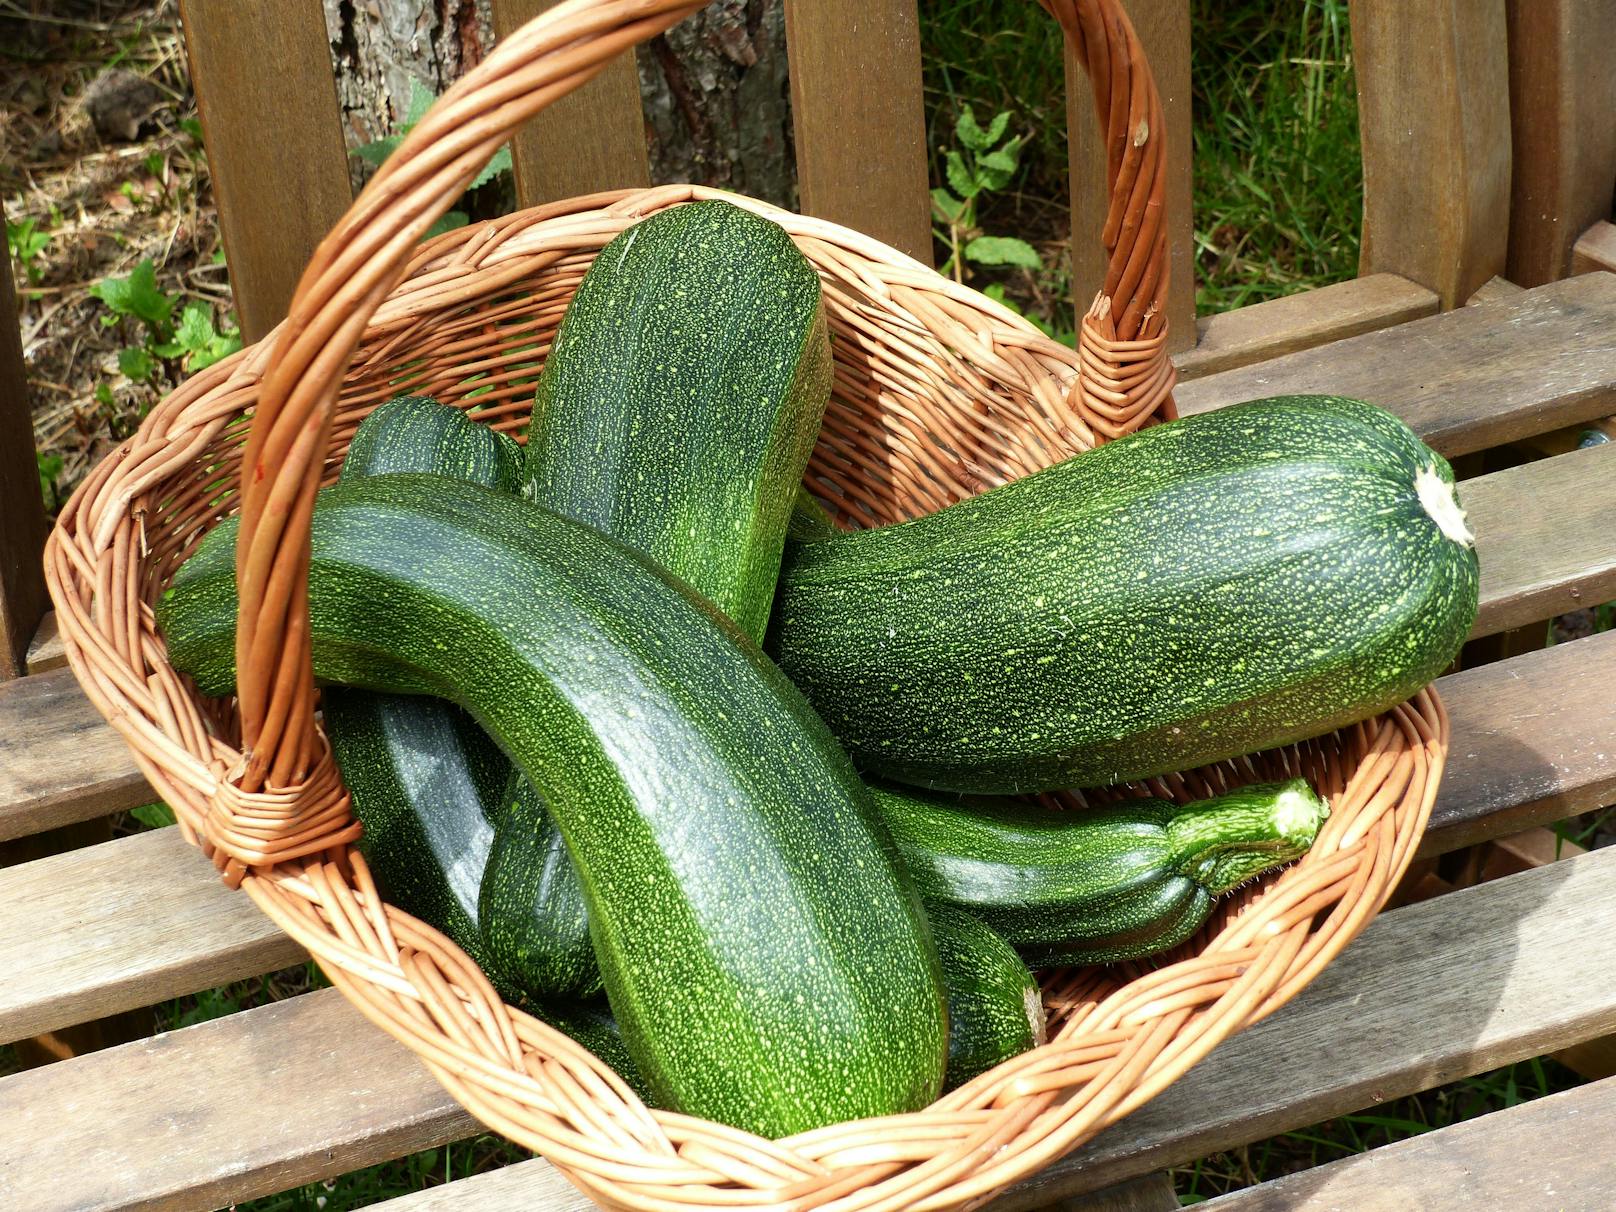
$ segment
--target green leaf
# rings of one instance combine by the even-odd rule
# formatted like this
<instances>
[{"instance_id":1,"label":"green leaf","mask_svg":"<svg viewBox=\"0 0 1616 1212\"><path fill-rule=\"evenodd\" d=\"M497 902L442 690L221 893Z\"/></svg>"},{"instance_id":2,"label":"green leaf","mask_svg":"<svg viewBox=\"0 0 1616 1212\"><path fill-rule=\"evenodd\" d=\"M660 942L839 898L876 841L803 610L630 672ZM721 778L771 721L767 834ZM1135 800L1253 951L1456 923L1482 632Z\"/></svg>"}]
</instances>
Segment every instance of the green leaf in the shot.
<instances>
[{"instance_id":1,"label":"green leaf","mask_svg":"<svg viewBox=\"0 0 1616 1212\"><path fill-rule=\"evenodd\" d=\"M184 118L179 123L180 129L194 140L198 145L203 143L203 129L199 120L195 118Z\"/></svg>"},{"instance_id":2,"label":"green leaf","mask_svg":"<svg viewBox=\"0 0 1616 1212\"><path fill-rule=\"evenodd\" d=\"M437 95L417 78L412 77L410 97L406 109L403 132L407 133L423 118L430 107L437 99Z\"/></svg>"},{"instance_id":3,"label":"green leaf","mask_svg":"<svg viewBox=\"0 0 1616 1212\"><path fill-rule=\"evenodd\" d=\"M372 142L357 146L349 153L375 168L379 168L401 141L402 135L390 135Z\"/></svg>"},{"instance_id":4,"label":"green leaf","mask_svg":"<svg viewBox=\"0 0 1616 1212\"><path fill-rule=\"evenodd\" d=\"M175 299L157 287L153 263L148 259L140 262L127 278L107 278L91 287L89 291L117 315L136 317L146 324L160 340L167 340Z\"/></svg>"},{"instance_id":5,"label":"green leaf","mask_svg":"<svg viewBox=\"0 0 1616 1212\"><path fill-rule=\"evenodd\" d=\"M104 382L97 385L94 396L98 403L109 408L115 406L115 398L109 384Z\"/></svg>"},{"instance_id":6,"label":"green leaf","mask_svg":"<svg viewBox=\"0 0 1616 1212\"><path fill-rule=\"evenodd\" d=\"M1011 311L1019 315L1024 313L1022 308L1012 299L1007 296L1002 283L995 282L987 285L983 291L984 295L1004 306ZM1038 323L1035 317L1034 323Z\"/></svg>"},{"instance_id":7,"label":"green leaf","mask_svg":"<svg viewBox=\"0 0 1616 1212\"><path fill-rule=\"evenodd\" d=\"M979 169L985 168L1007 174L1013 174L1019 166L1019 144L1012 142L1001 149L979 156L976 162Z\"/></svg>"},{"instance_id":8,"label":"green leaf","mask_svg":"<svg viewBox=\"0 0 1616 1212\"><path fill-rule=\"evenodd\" d=\"M165 803L159 802L139 806L130 810L130 815L149 829L162 828L176 824L176 818L172 808Z\"/></svg>"},{"instance_id":9,"label":"green leaf","mask_svg":"<svg viewBox=\"0 0 1616 1212\"><path fill-rule=\"evenodd\" d=\"M468 188L477 189L491 181L501 174L512 171L512 160L508 145L498 149L490 161L473 180Z\"/></svg>"},{"instance_id":10,"label":"green leaf","mask_svg":"<svg viewBox=\"0 0 1616 1212\"><path fill-rule=\"evenodd\" d=\"M155 367L153 357L142 347L128 347L119 351L118 364L120 372L132 381L145 382L151 378Z\"/></svg>"},{"instance_id":11,"label":"green leaf","mask_svg":"<svg viewBox=\"0 0 1616 1212\"><path fill-rule=\"evenodd\" d=\"M211 308L199 301L194 300L186 304L176 331L176 341L186 352L194 352L206 349L218 337L213 325Z\"/></svg>"},{"instance_id":12,"label":"green leaf","mask_svg":"<svg viewBox=\"0 0 1616 1212\"><path fill-rule=\"evenodd\" d=\"M51 454L35 453L42 498L48 509L53 507L56 499L56 480L65 466L61 455Z\"/></svg>"},{"instance_id":13,"label":"green leaf","mask_svg":"<svg viewBox=\"0 0 1616 1212\"><path fill-rule=\"evenodd\" d=\"M956 198L944 188L937 187L930 190L934 213L944 222L958 223L967 203Z\"/></svg>"},{"instance_id":14,"label":"green leaf","mask_svg":"<svg viewBox=\"0 0 1616 1212\"><path fill-rule=\"evenodd\" d=\"M959 152L955 150L949 150L945 160L946 172L949 186L956 195L968 201L979 192L980 187L974 177L967 168Z\"/></svg>"},{"instance_id":15,"label":"green leaf","mask_svg":"<svg viewBox=\"0 0 1616 1212\"><path fill-rule=\"evenodd\" d=\"M985 132L983 147L990 147L997 143L1003 136L1007 128L1012 115L1009 111L1003 111L996 115Z\"/></svg>"},{"instance_id":16,"label":"green leaf","mask_svg":"<svg viewBox=\"0 0 1616 1212\"><path fill-rule=\"evenodd\" d=\"M1010 237L982 236L969 241L964 250L964 254L967 259L982 265L1009 265L1034 270L1042 268L1042 261L1036 250L1025 241Z\"/></svg>"},{"instance_id":17,"label":"green leaf","mask_svg":"<svg viewBox=\"0 0 1616 1212\"><path fill-rule=\"evenodd\" d=\"M981 128L975 119L972 107L968 104L962 108L956 123L956 136L961 144L974 151L983 151L990 147L994 141Z\"/></svg>"}]
</instances>

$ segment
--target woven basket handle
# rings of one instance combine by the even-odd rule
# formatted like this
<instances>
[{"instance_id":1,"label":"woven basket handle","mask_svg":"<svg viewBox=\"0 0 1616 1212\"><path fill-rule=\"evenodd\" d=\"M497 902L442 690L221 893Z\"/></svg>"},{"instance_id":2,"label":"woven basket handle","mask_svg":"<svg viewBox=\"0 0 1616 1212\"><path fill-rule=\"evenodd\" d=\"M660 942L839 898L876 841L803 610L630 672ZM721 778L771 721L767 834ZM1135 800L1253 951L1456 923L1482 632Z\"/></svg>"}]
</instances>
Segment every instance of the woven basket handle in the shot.
<instances>
[{"instance_id":1,"label":"woven basket handle","mask_svg":"<svg viewBox=\"0 0 1616 1212\"><path fill-rule=\"evenodd\" d=\"M340 385L371 315L400 281L418 242L521 123L597 74L611 59L705 6L705 0L567 0L500 41L492 54L440 98L387 160L311 257L271 351L243 461L237 567L240 607L236 645L239 701L246 765L234 781L241 792L293 787L319 765L307 592L311 516L327 452L332 412ZM1161 377L1137 370L1152 347L1166 366L1160 297L1168 284L1161 207L1164 179L1159 98L1131 26L1115 0L1039 0L1057 19L1092 78L1107 143L1113 197L1104 237L1110 260L1106 284L1083 326L1084 368L1072 400L1097 432L1108 434L1138 425L1139 405L1128 402ZM296 812L283 828L308 840L308 821ZM1107 365L1128 381L1119 392L1104 385Z\"/></svg>"}]
</instances>

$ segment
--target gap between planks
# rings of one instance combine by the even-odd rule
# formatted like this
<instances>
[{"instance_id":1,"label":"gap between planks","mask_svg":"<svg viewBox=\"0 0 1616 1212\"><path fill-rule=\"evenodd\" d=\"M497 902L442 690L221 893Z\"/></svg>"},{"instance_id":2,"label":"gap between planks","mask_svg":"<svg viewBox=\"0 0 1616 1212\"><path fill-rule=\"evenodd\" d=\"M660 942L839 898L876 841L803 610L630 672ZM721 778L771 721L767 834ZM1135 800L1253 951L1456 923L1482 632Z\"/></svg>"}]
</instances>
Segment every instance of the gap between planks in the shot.
<instances>
[{"instance_id":1,"label":"gap between planks","mask_svg":"<svg viewBox=\"0 0 1616 1212\"><path fill-rule=\"evenodd\" d=\"M1000 1206L1005 1212L1043 1207L1060 1197L1105 1187L1186 1160L1616 1030L1616 935L1605 927L1616 907L1616 850L1603 850L1382 915L1287 1007L1224 1044L1159 1097L1071 1157L1009 1192ZM333 989L323 991L0 1080L0 1115L13 1141L0 1168L0 1206L32 1209L209 1208L339 1174L379 1160L466 1137L475 1125L408 1052L364 1021ZM479 1198L480 1178L466 1180L467 1208L530 1207ZM1275 1058L1283 1058L1285 1081L1273 1081Z\"/></svg>"}]
</instances>

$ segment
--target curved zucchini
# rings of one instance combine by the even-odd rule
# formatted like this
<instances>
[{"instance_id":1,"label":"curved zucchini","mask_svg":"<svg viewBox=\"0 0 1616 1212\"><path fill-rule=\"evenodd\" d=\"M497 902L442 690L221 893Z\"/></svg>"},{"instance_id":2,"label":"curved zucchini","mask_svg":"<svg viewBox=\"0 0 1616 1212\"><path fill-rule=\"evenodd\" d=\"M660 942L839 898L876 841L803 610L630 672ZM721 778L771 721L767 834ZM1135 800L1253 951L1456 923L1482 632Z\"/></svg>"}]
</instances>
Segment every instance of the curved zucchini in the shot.
<instances>
[{"instance_id":1,"label":"curved zucchini","mask_svg":"<svg viewBox=\"0 0 1616 1212\"><path fill-rule=\"evenodd\" d=\"M882 818L928 906L948 906L974 915L1019 950L1034 968L1140 958L1178 945L1205 923L1217 896L1262 873L1296 859L1310 847L1328 809L1302 779L1245 787L1222 796L1182 806L1160 799L1139 799L1080 812L1045 808L1034 803L988 799L956 800L871 788Z\"/></svg>"},{"instance_id":2,"label":"curved zucchini","mask_svg":"<svg viewBox=\"0 0 1616 1212\"><path fill-rule=\"evenodd\" d=\"M521 490L524 470L523 449L508 436L472 419L462 410L423 396L398 396L377 407L361 423L351 441L340 474L345 477L424 471L514 494Z\"/></svg>"},{"instance_id":3,"label":"curved zucchini","mask_svg":"<svg viewBox=\"0 0 1616 1212\"><path fill-rule=\"evenodd\" d=\"M1451 662L1477 610L1478 564L1446 463L1394 416L1368 404L1331 397L1292 397L1239 405L1152 427L925 518L794 546L781 577L770 648L863 769L904 783L960 791L1010 793L1107 784L1162 774L1315 736L1380 712L1410 697Z\"/></svg>"},{"instance_id":4,"label":"curved zucchini","mask_svg":"<svg viewBox=\"0 0 1616 1212\"><path fill-rule=\"evenodd\" d=\"M464 705L533 782L562 831L583 885L596 957L630 1052L660 1104L771 1136L923 1106L938 1094L944 1070L946 1010L933 946L915 895L847 758L795 689L729 621L641 557L594 531L525 502L439 478L400 475L345 481L323 491L314 516L309 588L314 666L318 677L395 692L436 694ZM234 525L226 521L209 534L164 595L158 612L175 667L191 673L203 693L226 694L234 683Z\"/></svg>"}]
</instances>

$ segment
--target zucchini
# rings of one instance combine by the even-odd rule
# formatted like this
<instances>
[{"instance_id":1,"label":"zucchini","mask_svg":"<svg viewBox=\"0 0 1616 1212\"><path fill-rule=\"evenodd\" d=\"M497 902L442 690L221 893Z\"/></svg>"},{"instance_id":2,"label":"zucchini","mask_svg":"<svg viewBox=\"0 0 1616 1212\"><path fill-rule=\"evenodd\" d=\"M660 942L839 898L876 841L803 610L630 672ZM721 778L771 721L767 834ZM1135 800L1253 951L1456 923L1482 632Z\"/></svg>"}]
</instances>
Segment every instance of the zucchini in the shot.
<instances>
[{"instance_id":1,"label":"zucchini","mask_svg":"<svg viewBox=\"0 0 1616 1212\"><path fill-rule=\"evenodd\" d=\"M590 939L583 890L561 834L534 788L519 772L513 772L493 834L478 898L478 917L484 949L491 963L524 993L544 999L556 997L588 998L602 991L601 975Z\"/></svg>"},{"instance_id":2,"label":"zucchini","mask_svg":"<svg viewBox=\"0 0 1616 1212\"><path fill-rule=\"evenodd\" d=\"M318 678L399 693L433 693L465 706L534 784L561 829L582 881L596 956L630 1053L660 1105L771 1136L926 1106L939 1093L946 1057L946 1011L934 949L917 899L846 756L792 685L728 619L642 557L593 530L521 500L433 476L389 475L341 482L322 491L313 519L309 591L314 668ZM235 523L216 526L177 574L157 610L172 660L205 694L229 694L234 682Z\"/></svg>"},{"instance_id":3,"label":"zucchini","mask_svg":"<svg viewBox=\"0 0 1616 1212\"><path fill-rule=\"evenodd\" d=\"M1021 956L983 922L948 905L927 905L927 913L937 946L948 1004L949 1044L945 1089L954 1089L1008 1059L1046 1042L1046 1021L1040 988Z\"/></svg>"},{"instance_id":4,"label":"zucchini","mask_svg":"<svg viewBox=\"0 0 1616 1212\"><path fill-rule=\"evenodd\" d=\"M727 202L711 200L667 209L627 228L600 252L569 305L540 375L526 447L531 498L649 554L681 576L755 638L766 626L795 492L818 434L833 372L818 275L780 226Z\"/></svg>"},{"instance_id":5,"label":"zucchini","mask_svg":"<svg viewBox=\"0 0 1616 1212\"><path fill-rule=\"evenodd\" d=\"M653 1106L653 1095L629 1053L619 1026L609 1009L597 1003L545 1002L531 1007L535 1015L590 1051L616 1073L643 1102Z\"/></svg>"},{"instance_id":6,"label":"zucchini","mask_svg":"<svg viewBox=\"0 0 1616 1212\"><path fill-rule=\"evenodd\" d=\"M351 441L340 472L343 477L409 472L429 472L511 493L522 490L524 465L522 448L508 436L472 419L462 410L423 396L398 396L377 407L361 423Z\"/></svg>"},{"instance_id":7,"label":"zucchini","mask_svg":"<svg viewBox=\"0 0 1616 1212\"><path fill-rule=\"evenodd\" d=\"M355 813L365 828L358 843L384 896L397 907L442 931L479 964L507 997L516 992L483 945L478 920L479 887L510 770L509 761L462 709L440 699L390 695L332 686L321 696L324 726ZM357 428L340 473L344 479L406 471L432 472L512 493L521 488L521 449L511 439L428 397L400 396L377 407Z\"/></svg>"},{"instance_id":8,"label":"zucchini","mask_svg":"<svg viewBox=\"0 0 1616 1212\"><path fill-rule=\"evenodd\" d=\"M1329 809L1301 778L1285 782L1254 785L1186 806L1159 799L1138 799L1083 811L1052 809L1031 802L981 798L961 800L871 788L881 815L931 913L939 905L971 913L1021 952L1033 967L1110 962L1147 956L1184 942L1205 922L1218 895L1300 856L1310 847Z\"/></svg>"},{"instance_id":9,"label":"zucchini","mask_svg":"<svg viewBox=\"0 0 1616 1212\"><path fill-rule=\"evenodd\" d=\"M1248 403L1155 426L916 521L793 546L782 574L770 649L863 769L898 781L947 790L1008 793L1108 784L1163 774L1315 736L1378 713L1410 697L1449 664L1475 619L1479 569L1447 464L1394 416L1365 403L1331 397L1293 397Z\"/></svg>"}]
</instances>

